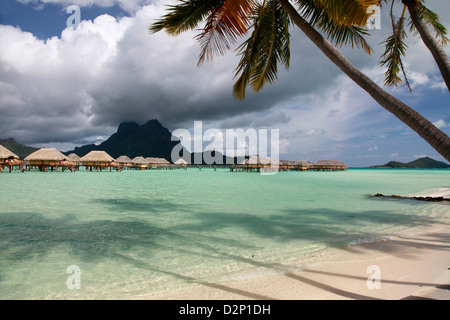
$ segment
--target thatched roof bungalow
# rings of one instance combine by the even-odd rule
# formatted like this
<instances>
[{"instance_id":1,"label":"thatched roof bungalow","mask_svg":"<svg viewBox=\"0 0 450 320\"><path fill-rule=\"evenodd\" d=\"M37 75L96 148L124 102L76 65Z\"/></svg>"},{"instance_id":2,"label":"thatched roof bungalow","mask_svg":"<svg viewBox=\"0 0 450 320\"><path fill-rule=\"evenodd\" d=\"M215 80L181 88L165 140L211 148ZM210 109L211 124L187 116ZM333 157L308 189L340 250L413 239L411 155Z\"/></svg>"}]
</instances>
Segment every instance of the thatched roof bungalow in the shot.
<instances>
[{"instance_id":1,"label":"thatched roof bungalow","mask_svg":"<svg viewBox=\"0 0 450 320\"><path fill-rule=\"evenodd\" d=\"M116 167L116 165L114 161L115 159L109 155L109 154L104 151L92 151L80 159L82 163L82 165L86 167L86 170L92 171L92 168L102 171L103 168L106 168L107 170L112 167Z\"/></svg>"},{"instance_id":2,"label":"thatched roof bungalow","mask_svg":"<svg viewBox=\"0 0 450 320\"><path fill-rule=\"evenodd\" d=\"M304 160L290 161L292 160L284 160L280 162L280 165L279 170L282 171L304 171L308 170L310 166L308 162Z\"/></svg>"},{"instance_id":3,"label":"thatched roof bungalow","mask_svg":"<svg viewBox=\"0 0 450 320\"><path fill-rule=\"evenodd\" d=\"M232 169L238 171L247 171L251 172L255 171L258 172L265 171L263 172L272 171L274 170L277 172L281 164L278 159L270 158L262 156L252 156L251 158L243 160L239 165Z\"/></svg>"},{"instance_id":4,"label":"thatched roof bungalow","mask_svg":"<svg viewBox=\"0 0 450 320\"><path fill-rule=\"evenodd\" d=\"M146 160L149 166L149 167L158 169L170 167L170 162L163 158L159 158L148 157Z\"/></svg>"},{"instance_id":5,"label":"thatched roof bungalow","mask_svg":"<svg viewBox=\"0 0 450 320\"><path fill-rule=\"evenodd\" d=\"M313 168L314 170L319 171L343 171L348 169L348 168L342 161L330 160L320 160L315 163L315 164Z\"/></svg>"},{"instance_id":6,"label":"thatched roof bungalow","mask_svg":"<svg viewBox=\"0 0 450 320\"><path fill-rule=\"evenodd\" d=\"M294 170L294 162L290 160L282 160L280 163L279 170L282 171L287 171Z\"/></svg>"},{"instance_id":7,"label":"thatched roof bungalow","mask_svg":"<svg viewBox=\"0 0 450 320\"><path fill-rule=\"evenodd\" d=\"M148 165L149 164L147 160L141 156L137 157L136 157L132 160L133 164L133 167L140 170L144 170L147 169Z\"/></svg>"},{"instance_id":8,"label":"thatched roof bungalow","mask_svg":"<svg viewBox=\"0 0 450 320\"><path fill-rule=\"evenodd\" d=\"M34 168L35 172L37 167L42 171L47 171L49 167L52 172L55 167L58 172L59 167L64 167L64 163L68 158L58 150L54 148L41 148L28 156L24 159L28 164L32 168Z\"/></svg>"},{"instance_id":9,"label":"thatched roof bungalow","mask_svg":"<svg viewBox=\"0 0 450 320\"><path fill-rule=\"evenodd\" d=\"M72 153L67 156L68 160L69 161L76 165L80 165L81 164L81 160L79 156L74 153Z\"/></svg>"},{"instance_id":10,"label":"thatched roof bungalow","mask_svg":"<svg viewBox=\"0 0 450 320\"><path fill-rule=\"evenodd\" d=\"M127 168L132 167L133 163L133 159L132 161L128 156L123 155L116 159L115 162L120 166L118 167Z\"/></svg>"},{"instance_id":11,"label":"thatched roof bungalow","mask_svg":"<svg viewBox=\"0 0 450 320\"><path fill-rule=\"evenodd\" d=\"M1 145L0 146L0 172L3 172L4 166L9 166L11 172L11 167L14 166L21 166L23 163L16 154L12 152L8 149Z\"/></svg>"},{"instance_id":12,"label":"thatched roof bungalow","mask_svg":"<svg viewBox=\"0 0 450 320\"><path fill-rule=\"evenodd\" d=\"M294 162L294 164L295 170L300 171L305 171L309 169L310 169L311 165L312 164L307 161L303 160L298 160Z\"/></svg>"},{"instance_id":13,"label":"thatched roof bungalow","mask_svg":"<svg viewBox=\"0 0 450 320\"><path fill-rule=\"evenodd\" d=\"M12 152L8 149L1 145L0 146L0 164L4 162L5 160L14 159L19 159L19 158L16 154Z\"/></svg>"},{"instance_id":14,"label":"thatched roof bungalow","mask_svg":"<svg viewBox=\"0 0 450 320\"><path fill-rule=\"evenodd\" d=\"M187 161L186 161L182 158L181 158L174 162L175 165L179 167L187 168L187 163L188 165Z\"/></svg>"},{"instance_id":15,"label":"thatched roof bungalow","mask_svg":"<svg viewBox=\"0 0 450 320\"><path fill-rule=\"evenodd\" d=\"M342 161L332 160L331 163L335 166L336 170L343 171L348 170L348 166L343 162Z\"/></svg>"}]
</instances>

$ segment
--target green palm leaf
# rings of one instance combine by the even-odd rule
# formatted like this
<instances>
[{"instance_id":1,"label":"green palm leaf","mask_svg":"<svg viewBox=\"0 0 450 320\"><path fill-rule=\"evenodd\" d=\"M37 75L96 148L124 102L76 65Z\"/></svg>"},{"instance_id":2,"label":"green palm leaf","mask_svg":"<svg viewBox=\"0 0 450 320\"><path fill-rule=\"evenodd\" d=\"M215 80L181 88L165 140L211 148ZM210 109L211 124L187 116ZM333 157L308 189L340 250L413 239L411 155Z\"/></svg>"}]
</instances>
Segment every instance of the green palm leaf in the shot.
<instances>
[{"instance_id":1,"label":"green palm leaf","mask_svg":"<svg viewBox=\"0 0 450 320\"><path fill-rule=\"evenodd\" d=\"M239 52L241 59L237 69L235 77L240 76L234 86L234 95L239 99L245 98L245 93L248 83L255 92L260 91L265 84L274 82L277 78L278 63L282 63L287 68L289 67L290 57L290 40L289 27L290 19L277 0L270 0L257 5L254 10L253 17L253 31L251 35L239 48Z\"/></svg>"},{"instance_id":2,"label":"green palm leaf","mask_svg":"<svg viewBox=\"0 0 450 320\"><path fill-rule=\"evenodd\" d=\"M156 32L165 29L170 35L177 35L181 33L195 28L216 8L223 4L223 0L183 0L177 5L168 5L168 13L164 15L161 19L152 24L149 31Z\"/></svg>"},{"instance_id":3,"label":"green palm leaf","mask_svg":"<svg viewBox=\"0 0 450 320\"><path fill-rule=\"evenodd\" d=\"M369 15L367 11L368 6L374 4L378 4L380 1L346 0L297 0L296 3L299 10L304 18L309 20L311 26L316 27L324 32L329 40L335 44L341 46L348 46L361 48L369 54L373 51L364 38L368 33L364 28L367 22Z\"/></svg>"},{"instance_id":4,"label":"green palm leaf","mask_svg":"<svg viewBox=\"0 0 450 320\"><path fill-rule=\"evenodd\" d=\"M445 26L440 23L439 16L420 2L418 4L418 10L419 18L422 20L430 27L435 31L436 37L438 40L439 38L441 43L444 47L448 44L449 40L447 37L447 30ZM416 28L411 20L409 24L411 32L416 32Z\"/></svg>"},{"instance_id":5,"label":"green palm leaf","mask_svg":"<svg viewBox=\"0 0 450 320\"><path fill-rule=\"evenodd\" d=\"M405 42L407 35L404 28L405 22L405 16L406 6L403 10L402 16L396 21L393 15L393 9L394 1L391 7L391 16L393 32L383 43L385 46L385 51L381 57L380 65L387 67L385 80L385 84L389 86L396 86L404 81L400 76L400 73L403 73L405 80L410 92L412 92L404 67L402 59L406 52L407 46Z\"/></svg>"},{"instance_id":6,"label":"green palm leaf","mask_svg":"<svg viewBox=\"0 0 450 320\"><path fill-rule=\"evenodd\" d=\"M216 7L206 19L206 24L201 33L196 37L200 42L202 49L198 64L202 63L206 60L211 60L216 55L223 55L230 47L230 45L236 42L238 37L245 35L251 23L250 18L249 18L256 3L252 0L223 0L221 6Z\"/></svg>"}]
</instances>

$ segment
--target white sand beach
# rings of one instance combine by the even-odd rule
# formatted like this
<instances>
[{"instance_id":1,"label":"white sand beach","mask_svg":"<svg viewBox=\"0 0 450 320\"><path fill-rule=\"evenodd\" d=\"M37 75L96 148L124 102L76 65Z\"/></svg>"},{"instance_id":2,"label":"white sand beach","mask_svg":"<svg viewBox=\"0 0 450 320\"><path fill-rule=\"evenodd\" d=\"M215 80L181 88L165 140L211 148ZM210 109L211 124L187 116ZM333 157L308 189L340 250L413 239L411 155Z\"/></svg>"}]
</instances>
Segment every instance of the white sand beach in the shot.
<instances>
[{"instance_id":1,"label":"white sand beach","mask_svg":"<svg viewBox=\"0 0 450 320\"><path fill-rule=\"evenodd\" d=\"M446 225L436 225L417 229L414 235L398 237L383 241L356 245L349 247L345 250L333 249L325 255L311 260L297 271L266 277L218 283L202 283L191 288L143 297L147 299L196 300L244 300L248 299L265 300L336 300L349 299L354 300L385 299L389 300L410 299L427 299L450 300L450 291L448 286L450 282L450 227ZM380 276L379 288L375 287L376 282L370 281L372 289L367 284L369 277L376 276L377 269Z\"/></svg>"}]
</instances>

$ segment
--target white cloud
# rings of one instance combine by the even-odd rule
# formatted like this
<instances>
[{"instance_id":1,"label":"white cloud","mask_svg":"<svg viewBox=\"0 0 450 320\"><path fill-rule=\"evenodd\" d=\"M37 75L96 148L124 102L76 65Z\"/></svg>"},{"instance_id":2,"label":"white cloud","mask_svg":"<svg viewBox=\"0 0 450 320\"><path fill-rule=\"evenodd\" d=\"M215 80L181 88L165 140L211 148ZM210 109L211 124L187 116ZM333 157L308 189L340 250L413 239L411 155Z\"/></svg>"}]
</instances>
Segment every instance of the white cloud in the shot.
<instances>
[{"instance_id":1,"label":"white cloud","mask_svg":"<svg viewBox=\"0 0 450 320\"><path fill-rule=\"evenodd\" d=\"M433 123L436 127L440 129L446 128L450 125L448 124L443 120L441 119Z\"/></svg>"},{"instance_id":2,"label":"white cloud","mask_svg":"<svg viewBox=\"0 0 450 320\"><path fill-rule=\"evenodd\" d=\"M128 12L133 13L137 12L142 6L149 4L156 1L148 0L15 0L24 4L32 4L36 6L41 9L44 6L48 4L55 4L59 5L64 6L76 5L82 7L89 7L95 5L101 7L110 7L116 5L120 6L123 10Z\"/></svg>"},{"instance_id":3,"label":"white cloud","mask_svg":"<svg viewBox=\"0 0 450 320\"><path fill-rule=\"evenodd\" d=\"M60 36L43 41L31 34L10 26L0 26L0 137L13 136L21 142L38 143L59 142L64 143L93 141L98 136L106 137L113 132L121 121L144 121L155 118L171 129L192 126L194 120L210 121L218 128L279 127L282 140L283 152L321 152L338 156L356 146L347 141L370 136L386 136L382 129L385 122L393 116L382 110L368 95L345 76L296 28L292 29L291 53L292 59L289 72L279 68L279 79L274 85L265 87L257 96L249 91L246 101L237 102L232 95L234 71L239 60L233 51L197 69L196 62L201 47L193 38L196 32L188 32L174 38L163 32L151 35L147 29L153 21L163 15L168 1L95 0L19 0L24 3L90 6L107 6L118 5L129 12L133 12L132 17L117 19L104 14L93 21L83 21L76 30L65 29ZM440 78L436 76L435 63L426 48L418 40L411 42L406 60L413 82L417 87L438 86ZM383 84L383 74L378 66L376 54L370 57L357 50L341 49L348 58L379 84ZM381 42L385 32L375 32L371 42L376 45ZM374 141L359 147L365 152L379 142ZM396 93L402 93L407 90L400 87Z\"/></svg>"}]
</instances>

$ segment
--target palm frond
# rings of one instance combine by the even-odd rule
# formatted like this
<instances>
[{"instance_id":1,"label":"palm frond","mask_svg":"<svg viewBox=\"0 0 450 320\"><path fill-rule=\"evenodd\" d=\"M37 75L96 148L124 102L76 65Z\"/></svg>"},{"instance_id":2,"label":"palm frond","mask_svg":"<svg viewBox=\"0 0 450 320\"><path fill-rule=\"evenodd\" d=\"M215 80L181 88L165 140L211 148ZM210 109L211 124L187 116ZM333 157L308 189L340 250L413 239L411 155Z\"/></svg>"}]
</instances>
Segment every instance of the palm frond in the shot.
<instances>
[{"instance_id":1,"label":"palm frond","mask_svg":"<svg viewBox=\"0 0 450 320\"><path fill-rule=\"evenodd\" d=\"M407 34L404 28L405 22L405 13L406 5L404 8L402 15L396 22L392 12L393 4L391 7L391 16L393 32L383 43L385 46L385 51L381 57L380 65L387 67L385 80L385 84L389 86L396 86L404 81L400 76L400 73L403 73L406 84L410 92L412 92L405 70L402 59L406 52L407 46L404 40L407 38Z\"/></svg>"},{"instance_id":2,"label":"palm frond","mask_svg":"<svg viewBox=\"0 0 450 320\"><path fill-rule=\"evenodd\" d=\"M223 0L181 0L179 5L168 5L168 13L164 15L161 19L153 23L149 30L152 32L158 32L164 29L171 35L177 35L181 33L195 28L216 8L223 4Z\"/></svg>"},{"instance_id":3,"label":"palm frond","mask_svg":"<svg viewBox=\"0 0 450 320\"><path fill-rule=\"evenodd\" d=\"M216 7L206 19L206 24L201 33L196 37L200 42L202 49L199 59L198 64L202 63L206 60L210 60L216 55L223 55L230 47L233 44L237 41L238 37L245 35L250 25L250 21L249 17L252 13L255 2L252 0L224 0L221 6Z\"/></svg>"},{"instance_id":4,"label":"palm frond","mask_svg":"<svg viewBox=\"0 0 450 320\"><path fill-rule=\"evenodd\" d=\"M426 24L426 25L430 27L435 31L435 35L437 39L439 39L442 45L446 46L450 40L447 37L447 30L445 26L440 23L440 19L438 15L420 2L418 2L418 11L419 19L423 20ZM417 32L413 22L410 20L409 26L411 32Z\"/></svg>"},{"instance_id":5,"label":"palm frond","mask_svg":"<svg viewBox=\"0 0 450 320\"><path fill-rule=\"evenodd\" d=\"M362 28L366 25L368 18L369 18L368 9L371 6L380 4L380 0L313 0L312 2L320 3L326 8L329 19L335 24L340 25L338 24L349 26L358 26Z\"/></svg>"},{"instance_id":6,"label":"palm frond","mask_svg":"<svg viewBox=\"0 0 450 320\"><path fill-rule=\"evenodd\" d=\"M277 79L278 63L282 64L288 69L290 61L290 40L289 27L290 19L277 0L270 0L256 5L253 16L253 31L251 35L239 48L239 52L241 59L237 69L235 77L240 76L234 86L234 96L239 99L244 99L247 85L249 84L255 92L260 91L266 83L272 83Z\"/></svg>"},{"instance_id":7,"label":"palm frond","mask_svg":"<svg viewBox=\"0 0 450 320\"><path fill-rule=\"evenodd\" d=\"M366 53L370 54L372 50L370 46L364 38L369 34L364 28L367 22L369 15L367 10L370 5L376 4L380 1L350 0L296 0L297 6L303 17L308 20L312 27L316 27L324 32L328 39L336 45L343 46L349 46L363 49Z\"/></svg>"},{"instance_id":8,"label":"palm frond","mask_svg":"<svg viewBox=\"0 0 450 320\"><path fill-rule=\"evenodd\" d=\"M297 7L301 10L305 10L305 17L312 16L312 22L325 16L331 23L338 26L343 25L364 27L366 24L369 17L368 8L374 5L380 5L381 1L379 0L296 0Z\"/></svg>"}]
</instances>

